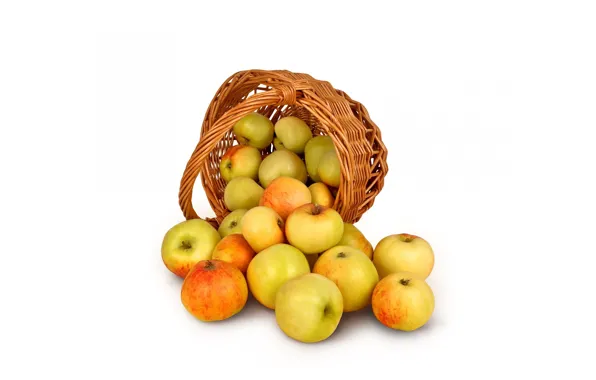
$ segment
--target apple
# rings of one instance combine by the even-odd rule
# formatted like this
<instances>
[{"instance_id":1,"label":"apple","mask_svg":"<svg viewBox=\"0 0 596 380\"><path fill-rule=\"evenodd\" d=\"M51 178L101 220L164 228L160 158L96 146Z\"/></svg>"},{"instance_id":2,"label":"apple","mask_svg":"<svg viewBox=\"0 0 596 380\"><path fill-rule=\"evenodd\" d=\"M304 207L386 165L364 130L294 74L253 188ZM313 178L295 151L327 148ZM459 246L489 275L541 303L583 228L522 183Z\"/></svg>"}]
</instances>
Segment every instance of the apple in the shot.
<instances>
[{"instance_id":1,"label":"apple","mask_svg":"<svg viewBox=\"0 0 596 380\"><path fill-rule=\"evenodd\" d=\"M247 177L236 177L227 184L224 190L224 203L228 209L228 210L233 211L240 209L250 209L258 205L264 190L259 184L252 179Z\"/></svg>"},{"instance_id":2,"label":"apple","mask_svg":"<svg viewBox=\"0 0 596 380\"><path fill-rule=\"evenodd\" d=\"M326 184L321 182L317 182L310 185L309 188L310 194L311 192L312 203L321 205L327 207L332 207L334 204L334 198Z\"/></svg>"},{"instance_id":3,"label":"apple","mask_svg":"<svg viewBox=\"0 0 596 380\"><path fill-rule=\"evenodd\" d=\"M335 332L343 314L343 301L341 293L337 285L324 276L314 273L307 273L289 280L280 287L277 293L275 303L275 316L278 327L290 338L305 343L314 343L322 341L330 337Z\"/></svg>"},{"instance_id":4,"label":"apple","mask_svg":"<svg viewBox=\"0 0 596 380\"><path fill-rule=\"evenodd\" d=\"M311 194L307 186L302 182L294 178L281 176L273 180L265 190L260 200L259 206L266 206L271 208L277 212L281 218L285 221L289 214L295 209L300 206L311 202Z\"/></svg>"},{"instance_id":5,"label":"apple","mask_svg":"<svg viewBox=\"0 0 596 380\"><path fill-rule=\"evenodd\" d=\"M304 183L306 183L308 177L305 165L299 156L289 150L283 149L285 150L277 150L271 153L264 158L260 166L258 175L260 184L266 188L275 179L282 176L291 177L299 180Z\"/></svg>"},{"instance_id":6,"label":"apple","mask_svg":"<svg viewBox=\"0 0 596 380\"><path fill-rule=\"evenodd\" d=\"M336 151L329 151L322 155L317 169L317 173L321 181L329 186L334 187L339 187L341 178L341 172L340 163Z\"/></svg>"},{"instance_id":7,"label":"apple","mask_svg":"<svg viewBox=\"0 0 596 380\"><path fill-rule=\"evenodd\" d=\"M287 116L279 119L275 124L274 129L276 137L278 138L285 148L297 154L303 154L307 142L313 137L311 129L304 121L297 117L293 116Z\"/></svg>"},{"instance_id":8,"label":"apple","mask_svg":"<svg viewBox=\"0 0 596 380\"><path fill-rule=\"evenodd\" d=\"M372 298L372 309L376 319L384 325L395 330L408 331L416 330L426 324L430 319L433 313L435 305L435 301L433 292L431 288L423 278L416 274L408 272L397 272L389 275L380 280L373 291Z\"/></svg>"},{"instance_id":9,"label":"apple","mask_svg":"<svg viewBox=\"0 0 596 380\"><path fill-rule=\"evenodd\" d=\"M221 239L219 243L215 247L212 253L212 260L219 260L231 263L239 269L242 273L246 273L247 268L250 262L256 254L252 248L241 234L231 234Z\"/></svg>"},{"instance_id":10,"label":"apple","mask_svg":"<svg viewBox=\"0 0 596 380\"><path fill-rule=\"evenodd\" d=\"M161 247L161 254L162 260L169 271L182 278L184 278L196 263L202 260L210 259L214 248L221 238L217 230L209 223L201 219L190 219L179 223L170 228L166 233L163 239Z\"/></svg>"},{"instance_id":11,"label":"apple","mask_svg":"<svg viewBox=\"0 0 596 380\"><path fill-rule=\"evenodd\" d=\"M261 150L263 150L271 144L274 136L274 126L270 119L265 116L255 112L242 117L233 127L233 132L241 145L249 145Z\"/></svg>"},{"instance_id":12,"label":"apple","mask_svg":"<svg viewBox=\"0 0 596 380\"><path fill-rule=\"evenodd\" d=\"M307 172L311 179L315 182L321 182L317 172L318 166L322 156L329 151L334 151L335 147L332 139L328 136L315 136L307 142L304 151L304 155Z\"/></svg>"},{"instance_id":13,"label":"apple","mask_svg":"<svg viewBox=\"0 0 596 380\"><path fill-rule=\"evenodd\" d=\"M196 264L184 279L181 290L181 301L187 311L196 318L205 322L218 321L230 318L240 312L246 304L248 296L248 288L246 280L241 271L232 264L219 260L203 260Z\"/></svg>"},{"instance_id":14,"label":"apple","mask_svg":"<svg viewBox=\"0 0 596 380\"><path fill-rule=\"evenodd\" d=\"M258 253L249 264L247 271L247 277L249 289L257 301L267 308L274 309L277 290L287 281L293 278L306 273L310 273L310 268L307 260L303 253L293 246L286 244L275 244Z\"/></svg>"},{"instance_id":15,"label":"apple","mask_svg":"<svg viewBox=\"0 0 596 380\"><path fill-rule=\"evenodd\" d=\"M288 216L285 226L285 232L288 242L306 254L320 253L336 245L340 240L343 234L344 225L340 214L334 209L316 204L308 203L297 208Z\"/></svg>"},{"instance_id":16,"label":"apple","mask_svg":"<svg viewBox=\"0 0 596 380\"><path fill-rule=\"evenodd\" d=\"M246 145L237 145L228 149L221 159L220 164L220 172L223 179L228 182L237 177L248 177L258 181L258 170L262 160L260 151L254 147Z\"/></svg>"},{"instance_id":17,"label":"apple","mask_svg":"<svg viewBox=\"0 0 596 380\"><path fill-rule=\"evenodd\" d=\"M284 229L284 222L277 212L270 208L263 206L257 206L247 211L242 220L241 233L253 250L257 253L273 245L285 242Z\"/></svg>"},{"instance_id":18,"label":"apple","mask_svg":"<svg viewBox=\"0 0 596 380\"><path fill-rule=\"evenodd\" d=\"M432 248L428 242L422 238L411 234L402 233L387 236L380 240L375 247L373 255L373 260L381 279L391 273L404 271L414 273L420 275L424 280L428 277L432 271L434 266L434 253Z\"/></svg>"},{"instance_id":19,"label":"apple","mask_svg":"<svg viewBox=\"0 0 596 380\"><path fill-rule=\"evenodd\" d=\"M320 274L330 279L337 285L341 292L343 299L343 312L349 312L360 310L370 305L371 296L374 289L379 280L379 278L376 268L368 256L358 249L348 246L344 246L338 245L326 251L320 256L311 272Z\"/></svg>"},{"instance_id":20,"label":"apple","mask_svg":"<svg viewBox=\"0 0 596 380\"><path fill-rule=\"evenodd\" d=\"M274 137L273 143L275 151L276 150L282 150L286 149L281 141L278 137Z\"/></svg>"},{"instance_id":21,"label":"apple","mask_svg":"<svg viewBox=\"0 0 596 380\"><path fill-rule=\"evenodd\" d=\"M351 223L344 223L344 232L342 237L338 245L345 245L353 247L360 250L364 253L371 259L373 258L373 248L372 244L368 241L361 231Z\"/></svg>"},{"instance_id":22,"label":"apple","mask_svg":"<svg viewBox=\"0 0 596 380\"><path fill-rule=\"evenodd\" d=\"M244 215L247 211L247 209L236 209L228 214L222 221L219 226L218 231L223 239L225 236L236 233L241 233L241 222Z\"/></svg>"}]
</instances>

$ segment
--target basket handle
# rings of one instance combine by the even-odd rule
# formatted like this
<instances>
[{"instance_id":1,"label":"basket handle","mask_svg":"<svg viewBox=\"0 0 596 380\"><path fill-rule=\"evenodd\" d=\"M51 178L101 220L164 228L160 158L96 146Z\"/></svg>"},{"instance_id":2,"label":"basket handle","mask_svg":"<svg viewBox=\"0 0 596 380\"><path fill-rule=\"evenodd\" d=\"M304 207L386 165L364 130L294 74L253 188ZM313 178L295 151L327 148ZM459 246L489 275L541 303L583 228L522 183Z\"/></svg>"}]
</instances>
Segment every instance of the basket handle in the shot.
<instances>
[{"instance_id":1,"label":"basket handle","mask_svg":"<svg viewBox=\"0 0 596 380\"><path fill-rule=\"evenodd\" d=\"M235 123L247 114L255 111L262 107L271 105L296 104L296 88L288 83L284 83L276 85L267 91L252 95L224 113L201 138L191 156L187 164L181 180L179 194L179 205L186 219L195 219L200 218L194 209L192 203L192 195L195 182L200 173L207 169L206 160L217 145L233 127ZM210 224L217 228L218 224L217 218L205 218Z\"/></svg>"}]
</instances>

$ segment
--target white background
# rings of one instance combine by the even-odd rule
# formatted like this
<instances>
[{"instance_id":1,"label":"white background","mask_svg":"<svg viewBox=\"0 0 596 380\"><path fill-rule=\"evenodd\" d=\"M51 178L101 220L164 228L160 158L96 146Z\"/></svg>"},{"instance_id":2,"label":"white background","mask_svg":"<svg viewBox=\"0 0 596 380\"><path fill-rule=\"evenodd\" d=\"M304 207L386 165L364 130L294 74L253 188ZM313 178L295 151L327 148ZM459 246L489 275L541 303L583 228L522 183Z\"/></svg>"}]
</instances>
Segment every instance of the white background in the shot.
<instances>
[{"instance_id":1,"label":"white background","mask_svg":"<svg viewBox=\"0 0 596 380\"><path fill-rule=\"evenodd\" d=\"M88 1L54 2L4 1L0 7L0 219L2 223L0 253L0 379L46 378L55 375L65 379L218 378L255 375L259 378L343 378L351 373L360 378L519 378L549 374L567 378L593 378L594 326L595 203L594 130L596 123L595 11L590 1L500 1L332 2L307 0L295 2L267 1L226 2ZM180 282L163 267L159 251L164 232L182 219L177 197L180 178L198 139L202 117L217 87L232 73L249 68L294 70L325 79L365 105L380 128L389 152L389 174L373 208L356 224L374 244L388 234L407 232L425 237L436 251L436 266L428 281L436 295L436 311L427 326L411 334L392 331L379 324L368 310L343 317L337 332L323 344L307 345L290 340L276 326L273 313L251 301L239 316L218 324L204 324L190 317L179 301ZM199 186L193 204L201 216L213 215Z\"/></svg>"}]
</instances>

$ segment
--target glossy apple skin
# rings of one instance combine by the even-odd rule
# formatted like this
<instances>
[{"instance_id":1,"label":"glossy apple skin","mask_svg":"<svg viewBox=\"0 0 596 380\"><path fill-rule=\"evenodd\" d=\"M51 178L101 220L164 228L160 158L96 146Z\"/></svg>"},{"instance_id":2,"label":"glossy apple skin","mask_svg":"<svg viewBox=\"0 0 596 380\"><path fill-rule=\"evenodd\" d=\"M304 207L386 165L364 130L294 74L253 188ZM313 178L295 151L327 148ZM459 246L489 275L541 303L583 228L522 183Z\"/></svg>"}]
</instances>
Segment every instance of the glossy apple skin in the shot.
<instances>
[{"instance_id":1,"label":"glossy apple skin","mask_svg":"<svg viewBox=\"0 0 596 380\"><path fill-rule=\"evenodd\" d=\"M255 147L244 145L237 145L228 149L220 161L220 172L223 179L228 182L237 177L246 177L251 178L256 181L258 180L258 170L262 160L260 151Z\"/></svg>"},{"instance_id":2,"label":"glossy apple skin","mask_svg":"<svg viewBox=\"0 0 596 380\"><path fill-rule=\"evenodd\" d=\"M338 245L324 252L317 261L313 269L313 273L318 273L330 279L337 285L341 292L343 297L344 312L350 312L360 310L370 305L372 293L379 280L379 276L375 267L369 258L361 251L355 248L348 246L342 246Z\"/></svg>"},{"instance_id":3,"label":"glossy apple skin","mask_svg":"<svg viewBox=\"0 0 596 380\"><path fill-rule=\"evenodd\" d=\"M277 294L275 306L276 321L279 328L290 338L305 343L316 343L327 339L335 332L343 314L343 302L341 292L335 284L325 277L315 273L308 273L288 281L281 286Z\"/></svg>"},{"instance_id":4,"label":"glossy apple skin","mask_svg":"<svg viewBox=\"0 0 596 380\"><path fill-rule=\"evenodd\" d=\"M258 205L264 191L264 189L256 182L252 179L247 177L236 177L227 184L224 190L224 203L229 211L234 211L240 209L250 209Z\"/></svg>"},{"instance_id":5,"label":"glossy apple skin","mask_svg":"<svg viewBox=\"0 0 596 380\"><path fill-rule=\"evenodd\" d=\"M390 328L403 331L413 331L425 325L430 319L434 311L435 305L435 298L432 290L423 278L416 274L407 272L398 272L391 274L380 280L373 291L372 300L372 307L373 313L378 321Z\"/></svg>"},{"instance_id":6,"label":"glossy apple skin","mask_svg":"<svg viewBox=\"0 0 596 380\"><path fill-rule=\"evenodd\" d=\"M336 151L329 151L322 156L319 163L317 170L317 174L321 181L331 187L339 188L340 184L341 176L341 172L340 163Z\"/></svg>"},{"instance_id":7,"label":"glossy apple skin","mask_svg":"<svg viewBox=\"0 0 596 380\"><path fill-rule=\"evenodd\" d=\"M282 144L284 148L289 150L297 154L303 154L306 144L313 136L310 128L304 121L294 116L287 116L279 119L275 124L275 134Z\"/></svg>"},{"instance_id":8,"label":"glossy apple skin","mask_svg":"<svg viewBox=\"0 0 596 380\"><path fill-rule=\"evenodd\" d=\"M263 206L257 206L247 211L242 220L242 234L253 250L257 253L273 245L285 242L284 227L284 221L273 209Z\"/></svg>"},{"instance_id":9,"label":"glossy apple skin","mask_svg":"<svg viewBox=\"0 0 596 380\"><path fill-rule=\"evenodd\" d=\"M278 177L271 182L262 195L259 205L271 208L277 212L281 218L285 221L290 213L295 209L300 206L311 202L311 194L307 186L302 182L294 178L288 177Z\"/></svg>"},{"instance_id":10,"label":"glossy apple skin","mask_svg":"<svg viewBox=\"0 0 596 380\"><path fill-rule=\"evenodd\" d=\"M372 244L367 239L361 231L351 223L344 223L344 232L342 237L338 245L347 245L355 248L361 251L366 254L369 259L372 259L374 250Z\"/></svg>"},{"instance_id":11,"label":"glossy apple skin","mask_svg":"<svg viewBox=\"0 0 596 380\"><path fill-rule=\"evenodd\" d=\"M162 260L167 269L179 277L184 278L196 263L202 260L210 259L214 248L221 238L217 230L209 223L201 219L191 219L179 223L169 229L162 240L161 253Z\"/></svg>"},{"instance_id":12,"label":"glossy apple skin","mask_svg":"<svg viewBox=\"0 0 596 380\"><path fill-rule=\"evenodd\" d=\"M431 273L433 269L435 260L432 248L426 240L416 235L402 233L387 236L379 241L374 250L373 257L373 261L381 278L385 277L391 273L406 271L420 275L425 280Z\"/></svg>"},{"instance_id":13,"label":"glossy apple skin","mask_svg":"<svg viewBox=\"0 0 596 380\"><path fill-rule=\"evenodd\" d=\"M334 151L335 147L332 139L328 136L315 136L306 143L304 155L307 172L311 179L315 182L322 182L317 172L318 166L322 156L329 151Z\"/></svg>"},{"instance_id":14,"label":"glossy apple skin","mask_svg":"<svg viewBox=\"0 0 596 380\"><path fill-rule=\"evenodd\" d=\"M228 235L236 233L241 233L241 222L244 215L247 211L247 209L238 209L229 213L222 221L218 228L219 233L222 238L226 237Z\"/></svg>"},{"instance_id":15,"label":"glossy apple skin","mask_svg":"<svg viewBox=\"0 0 596 380\"><path fill-rule=\"evenodd\" d=\"M184 279L181 290L181 301L188 312L199 320L206 322L219 321L230 318L240 312L246 304L248 295L248 288L245 277L240 270L230 263L218 260L206 260L198 262Z\"/></svg>"},{"instance_id":16,"label":"glossy apple skin","mask_svg":"<svg viewBox=\"0 0 596 380\"><path fill-rule=\"evenodd\" d=\"M224 261L232 264L238 268L242 273L246 273L249 264L256 254L252 248L241 234L232 234L223 238L215 247L212 254L212 259Z\"/></svg>"},{"instance_id":17,"label":"glossy apple skin","mask_svg":"<svg viewBox=\"0 0 596 380\"><path fill-rule=\"evenodd\" d=\"M327 207L333 207L334 203L334 198L330 190L327 185L322 182L317 182L309 185L309 190L311 194L312 203L321 205Z\"/></svg>"},{"instance_id":18,"label":"glossy apple skin","mask_svg":"<svg viewBox=\"0 0 596 380\"><path fill-rule=\"evenodd\" d=\"M247 272L247 277L249 288L255 299L264 306L270 309L274 309L277 290L287 281L302 274L310 273L310 269L309 264L304 254L294 247L287 244L276 244L265 249L257 254L249 264Z\"/></svg>"},{"instance_id":19,"label":"glossy apple skin","mask_svg":"<svg viewBox=\"0 0 596 380\"><path fill-rule=\"evenodd\" d=\"M343 234L344 223L340 215L335 209L309 203L296 208L287 218L285 226L285 230L286 238L290 244L296 247L306 254L320 253L336 245L340 240Z\"/></svg>"},{"instance_id":20,"label":"glossy apple skin","mask_svg":"<svg viewBox=\"0 0 596 380\"><path fill-rule=\"evenodd\" d=\"M261 150L267 148L272 143L274 135L274 126L270 119L258 113L250 113L239 120L233 127L233 133L235 134L236 138L241 145L249 145Z\"/></svg>"},{"instance_id":21,"label":"glossy apple skin","mask_svg":"<svg viewBox=\"0 0 596 380\"><path fill-rule=\"evenodd\" d=\"M308 177L305 165L301 158L294 153L286 149L282 150L277 150L266 156L263 160L259 168L259 182L265 189L275 179L282 176L294 178L306 184Z\"/></svg>"}]
</instances>

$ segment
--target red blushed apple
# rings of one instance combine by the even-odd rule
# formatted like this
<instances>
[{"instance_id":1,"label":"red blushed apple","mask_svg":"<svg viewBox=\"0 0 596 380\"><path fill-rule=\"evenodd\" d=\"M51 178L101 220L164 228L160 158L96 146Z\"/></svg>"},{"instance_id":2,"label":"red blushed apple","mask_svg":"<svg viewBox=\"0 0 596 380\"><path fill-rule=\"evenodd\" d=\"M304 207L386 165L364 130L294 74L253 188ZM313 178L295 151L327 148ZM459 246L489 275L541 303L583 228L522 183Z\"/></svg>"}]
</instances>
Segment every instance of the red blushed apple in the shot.
<instances>
[{"instance_id":1,"label":"red blushed apple","mask_svg":"<svg viewBox=\"0 0 596 380\"><path fill-rule=\"evenodd\" d=\"M435 303L434 295L432 290L423 277L417 274L408 272L398 272L390 274L377 283L372 294L372 309L376 319L384 325L395 330L410 331L416 330L426 324L433 314Z\"/></svg>"},{"instance_id":2,"label":"red blushed apple","mask_svg":"<svg viewBox=\"0 0 596 380\"><path fill-rule=\"evenodd\" d=\"M283 220L285 221L291 212L298 207L311 202L311 193L306 185L302 182L294 178L281 176L273 180L265 190L260 200L259 205L269 207L276 211Z\"/></svg>"},{"instance_id":3,"label":"red blushed apple","mask_svg":"<svg viewBox=\"0 0 596 380\"><path fill-rule=\"evenodd\" d=\"M220 260L231 263L239 269L242 273L246 273L249 263L256 254L244 237L240 233L231 234L225 237L216 245L212 254L212 260Z\"/></svg>"},{"instance_id":4,"label":"red blushed apple","mask_svg":"<svg viewBox=\"0 0 596 380\"><path fill-rule=\"evenodd\" d=\"M198 319L205 322L224 320L233 316L241 311L247 302L248 292L248 287L245 277L241 271L232 264L219 260L203 260L196 264L183 281L181 292L181 301L188 312Z\"/></svg>"}]
</instances>

